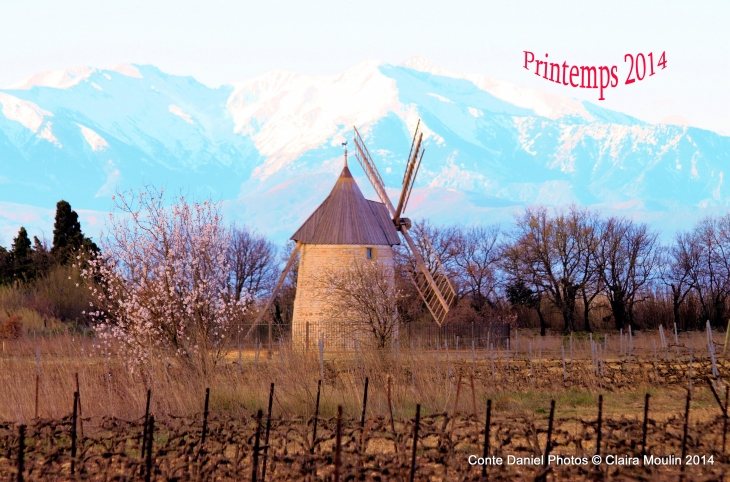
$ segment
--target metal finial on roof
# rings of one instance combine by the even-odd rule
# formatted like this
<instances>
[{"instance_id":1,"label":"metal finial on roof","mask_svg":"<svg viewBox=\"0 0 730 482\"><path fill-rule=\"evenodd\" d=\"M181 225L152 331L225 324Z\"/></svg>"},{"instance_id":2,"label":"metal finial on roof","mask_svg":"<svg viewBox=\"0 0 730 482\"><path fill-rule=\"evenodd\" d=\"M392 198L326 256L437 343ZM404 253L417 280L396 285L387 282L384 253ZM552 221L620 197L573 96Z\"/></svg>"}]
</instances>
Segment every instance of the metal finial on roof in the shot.
<instances>
[{"instance_id":1,"label":"metal finial on roof","mask_svg":"<svg viewBox=\"0 0 730 482\"><path fill-rule=\"evenodd\" d=\"M347 141L346 141L342 143L342 146L344 146L344 167L346 168L348 167L347 160Z\"/></svg>"}]
</instances>

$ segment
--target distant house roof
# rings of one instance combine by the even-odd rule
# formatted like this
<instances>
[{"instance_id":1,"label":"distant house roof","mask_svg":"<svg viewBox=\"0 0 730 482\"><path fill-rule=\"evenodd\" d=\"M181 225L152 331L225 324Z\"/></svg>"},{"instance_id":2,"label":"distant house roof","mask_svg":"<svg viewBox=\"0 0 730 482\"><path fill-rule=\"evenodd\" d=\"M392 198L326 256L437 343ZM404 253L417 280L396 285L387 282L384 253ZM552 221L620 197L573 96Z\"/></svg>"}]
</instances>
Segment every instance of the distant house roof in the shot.
<instances>
[{"instance_id":1,"label":"distant house roof","mask_svg":"<svg viewBox=\"0 0 730 482\"><path fill-rule=\"evenodd\" d=\"M358 244L381 245L400 245L399 237L385 204L365 199L346 165L329 195L290 239L307 244Z\"/></svg>"}]
</instances>

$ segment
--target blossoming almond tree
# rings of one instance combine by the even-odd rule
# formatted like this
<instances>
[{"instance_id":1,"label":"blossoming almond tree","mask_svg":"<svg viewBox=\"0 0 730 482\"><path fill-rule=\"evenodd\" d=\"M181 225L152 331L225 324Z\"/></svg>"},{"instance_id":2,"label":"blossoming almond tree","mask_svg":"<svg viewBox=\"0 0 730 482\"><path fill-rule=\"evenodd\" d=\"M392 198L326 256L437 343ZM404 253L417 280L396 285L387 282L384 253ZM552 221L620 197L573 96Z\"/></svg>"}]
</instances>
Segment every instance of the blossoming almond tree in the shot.
<instances>
[{"instance_id":1,"label":"blossoming almond tree","mask_svg":"<svg viewBox=\"0 0 730 482\"><path fill-rule=\"evenodd\" d=\"M101 254L91 259L82 273L87 280L96 280L96 287L89 283L96 301L92 304L91 315L97 322L97 330L106 347L119 346L134 365L139 366L154 356L174 356L190 367L206 372L221 359L228 331L244 314L245 299L231 296L229 262L226 257L230 235L222 225L218 205L209 201L191 202L181 195L172 206L165 206L164 189L148 188L144 190L116 194L114 209L109 218L108 232L101 235Z\"/></svg>"}]
</instances>

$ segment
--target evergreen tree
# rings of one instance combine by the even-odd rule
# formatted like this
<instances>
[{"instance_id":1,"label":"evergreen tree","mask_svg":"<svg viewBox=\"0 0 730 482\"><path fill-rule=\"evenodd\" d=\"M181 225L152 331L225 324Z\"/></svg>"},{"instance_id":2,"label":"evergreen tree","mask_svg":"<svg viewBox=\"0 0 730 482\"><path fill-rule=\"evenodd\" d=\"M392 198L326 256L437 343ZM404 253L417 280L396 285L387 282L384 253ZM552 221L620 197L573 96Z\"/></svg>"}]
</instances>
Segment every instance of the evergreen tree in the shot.
<instances>
[{"instance_id":1,"label":"evergreen tree","mask_svg":"<svg viewBox=\"0 0 730 482\"><path fill-rule=\"evenodd\" d=\"M65 264L73 257L75 252L83 248L88 251L98 252L98 248L95 243L88 238L84 238L78 219L78 214L72 210L70 204L64 200L60 200L57 204L53 235L53 244L51 252L56 261L61 264Z\"/></svg>"},{"instance_id":2,"label":"evergreen tree","mask_svg":"<svg viewBox=\"0 0 730 482\"><path fill-rule=\"evenodd\" d=\"M52 264L52 258L45 239L42 242L37 236L33 236L33 263L36 276L43 276L47 274Z\"/></svg>"},{"instance_id":3,"label":"evergreen tree","mask_svg":"<svg viewBox=\"0 0 730 482\"><path fill-rule=\"evenodd\" d=\"M0 285L3 285L11 283L13 278L13 269L12 258L11 253L4 248L5 247L0 246Z\"/></svg>"},{"instance_id":4,"label":"evergreen tree","mask_svg":"<svg viewBox=\"0 0 730 482\"><path fill-rule=\"evenodd\" d=\"M34 278L35 272L33 262L33 252L30 239L25 228L21 227L16 238L14 238L11 253L13 272L13 278L22 282L27 282Z\"/></svg>"}]
</instances>

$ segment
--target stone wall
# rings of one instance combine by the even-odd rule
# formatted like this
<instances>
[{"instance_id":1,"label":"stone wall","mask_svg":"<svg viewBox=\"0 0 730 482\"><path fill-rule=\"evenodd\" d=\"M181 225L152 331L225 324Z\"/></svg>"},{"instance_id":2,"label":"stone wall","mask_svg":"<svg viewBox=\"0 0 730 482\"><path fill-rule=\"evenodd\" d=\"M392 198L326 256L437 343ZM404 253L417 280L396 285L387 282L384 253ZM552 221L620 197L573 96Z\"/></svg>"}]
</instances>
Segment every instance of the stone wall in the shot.
<instances>
[{"instance_id":1,"label":"stone wall","mask_svg":"<svg viewBox=\"0 0 730 482\"><path fill-rule=\"evenodd\" d=\"M387 267L389 273L394 273L394 258L392 246L348 245L322 245L304 244L301 248L297 280L297 287L292 324L292 346L297 349L304 349L309 341L309 349L317 349L319 339L324 333L325 347L331 349L352 348L359 335L355 335L347 326L346 320L328 320L323 315L326 310L325 302L323 298L320 278L325 270L351 267L353 260L366 260L367 248L372 248L372 260L378 262Z\"/></svg>"}]
</instances>

